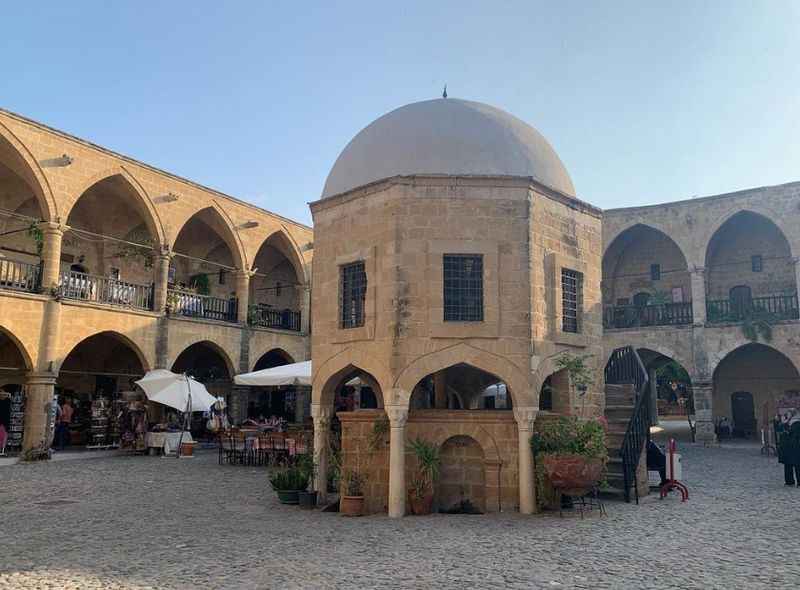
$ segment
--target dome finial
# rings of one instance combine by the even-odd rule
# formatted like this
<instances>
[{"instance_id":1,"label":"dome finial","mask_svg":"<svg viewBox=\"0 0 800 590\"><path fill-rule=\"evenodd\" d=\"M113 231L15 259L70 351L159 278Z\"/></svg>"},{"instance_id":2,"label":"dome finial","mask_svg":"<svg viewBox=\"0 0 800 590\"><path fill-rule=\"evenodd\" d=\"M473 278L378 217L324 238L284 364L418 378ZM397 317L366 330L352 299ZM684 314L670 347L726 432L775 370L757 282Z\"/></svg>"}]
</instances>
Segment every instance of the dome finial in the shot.
<instances>
[{"instance_id":1,"label":"dome finial","mask_svg":"<svg viewBox=\"0 0 800 590\"><path fill-rule=\"evenodd\" d=\"M445 84L444 87L442 95L443 96L441 97L446 99L448 97L447 92L447 84Z\"/></svg>"}]
</instances>

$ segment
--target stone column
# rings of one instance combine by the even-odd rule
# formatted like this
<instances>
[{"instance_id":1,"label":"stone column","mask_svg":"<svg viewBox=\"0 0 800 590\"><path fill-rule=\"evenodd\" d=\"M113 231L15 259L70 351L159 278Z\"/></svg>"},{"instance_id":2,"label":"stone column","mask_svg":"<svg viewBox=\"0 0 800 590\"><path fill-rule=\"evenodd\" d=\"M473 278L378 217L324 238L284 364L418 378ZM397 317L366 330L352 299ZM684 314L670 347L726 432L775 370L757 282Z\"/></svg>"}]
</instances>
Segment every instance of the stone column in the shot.
<instances>
[{"instance_id":1,"label":"stone column","mask_svg":"<svg viewBox=\"0 0 800 590\"><path fill-rule=\"evenodd\" d=\"M448 399L446 385L446 370L441 370L433 374L434 394L435 401L434 405L435 409L448 409Z\"/></svg>"},{"instance_id":2,"label":"stone column","mask_svg":"<svg viewBox=\"0 0 800 590\"><path fill-rule=\"evenodd\" d=\"M314 438L313 445L314 461L316 466L314 487L318 494L318 503L323 504L327 502L328 458L328 454L330 423L333 415L333 409L329 407L324 407L319 404L312 403L311 407L314 429Z\"/></svg>"},{"instance_id":3,"label":"stone column","mask_svg":"<svg viewBox=\"0 0 800 590\"><path fill-rule=\"evenodd\" d=\"M311 319L311 288L309 284L304 284L298 288L301 301L300 312L301 310L301 331L305 334L310 333L311 327L310 321Z\"/></svg>"},{"instance_id":4,"label":"stone column","mask_svg":"<svg viewBox=\"0 0 800 590\"><path fill-rule=\"evenodd\" d=\"M246 270L240 270L234 273L236 289L237 306L237 321L241 324L247 324L249 302L250 272Z\"/></svg>"},{"instance_id":5,"label":"stone column","mask_svg":"<svg viewBox=\"0 0 800 590\"><path fill-rule=\"evenodd\" d=\"M43 240L42 258L43 268L41 280L41 284L43 292L48 293L59 285L59 278L61 258L61 250L63 234L68 229L67 226L52 222L44 222L39 226L43 233L44 242Z\"/></svg>"},{"instance_id":6,"label":"stone column","mask_svg":"<svg viewBox=\"0 0 800 590\"><path fill-rule=\"evenodd\" d=\"M698 325L703 325L706 321L706 291L705 268L695 266L690 272L691 282L692 309L693 313L693 324Z\"/></svg>"},{"instance_id":7,"label":"stone column","mask_svg":"<svg viewBox=\"0 0 800 590\"><path fill-rule=\"evenodd\" d=\"M154 287L153 310L159 313L164 313L167 301L169 276L169 271L171 256L167 247L162 246L155 255L154 260Z\"/></svg>"},{"instance_id":8,"label":"stone column","mask_svg":"<svg viewBox=\"0 0 800 590\"><path fill-rule=\"evenodd\" d=\"M533 514L536 510L535 480L533 455L530 445L530 439L533 433L535 420L538 413L538 408L530 407L515 407L513 410L518 429L519 475L519 496L520 514Z\"/></svg>"},{"instance_id":9,"label":"stone column","mask_svg":"<svg viewBox=\"0 0 800 590\"><path fill-rule=\"evenodd\" d=\"M696 440L705 444L712 444L716 442L716 435L714 430L713 415L713 382L697 379L692 379L692 389L694 401L696 428Z\"/></svg>"},{"instance_id":10,"label":"stone column","mask_svg":"<svg viewBox=\"0 0 800 590\"><path fill-rule=\"evenodd\" d=\"M46 450L52 445L54 430L54 404L56 375L48 372L43 373L33 373L27 379L25 395L25 405L24 428L22 448L23 454L29 451L41 449Z\"/></svg>"},{"instance_id":11,"label":"stone column","mask_svg":"<svg viewBox=\"0 0 800 590\"><path fill-rule=\"evenodd\" d=\"M405 515L407 491L405 481L405 428L408 417L408 408L404 406L386 406L385 410L390 422L390 447L388 516L396 519Z\"/></svg>"},{"instance_id":12,"label":"stone column","mask_svg":"<svg viewBox=\"0 0 800 590\"><path fill-rule=\"evenodd\" d=\"M237 424L241 424L247 417L248 404L251 390L250 386L239 386L233 385L230 390L230 404L228 411L231 421Z\"/></svg>"}]
</instances>

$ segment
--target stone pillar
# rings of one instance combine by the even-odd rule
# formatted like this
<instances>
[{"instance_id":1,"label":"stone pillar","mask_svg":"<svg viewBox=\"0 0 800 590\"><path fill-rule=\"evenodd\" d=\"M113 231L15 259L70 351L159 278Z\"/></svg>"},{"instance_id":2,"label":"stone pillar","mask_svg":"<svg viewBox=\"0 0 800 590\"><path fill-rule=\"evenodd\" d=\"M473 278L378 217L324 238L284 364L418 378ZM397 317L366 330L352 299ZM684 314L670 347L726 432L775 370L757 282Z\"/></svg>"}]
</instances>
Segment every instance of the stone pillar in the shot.
<instances>
[{"instance_id":1,"label":"stone pillar","mask_svg":"<svg viewBox=\"0 0 800 590\"><path fill-rule=\"evenodd\" d=\"M404 406L386 406L385 410L390 422L390 447L388 516L396 519L405 515L407 491L405 481L405 455L406 451L405 428L408 417L408 408Z\"/></svg>"},{"instance_id":2,"label":"stone pillar","mask_svg":"<svg viewBox=\"0 0 800 590\"><path fill-rule=\"evenodd\" d=\"M305 419L305 397L307 393L305 390L305 387L299 386L295 388L295 422L299 424L303 423Z\"/></svg>"},{"instance_id":3,"label":"stone pillar","mask_svg":"<svg viewBox=\"0 0 800 590\"><path fill-rule=\"evenodd\" d=\"M314 429L314 437L313 446L314 462L316 466L314 488L318 493L318 501L321 505L327 502L328 458L328 454L330 423L333 415L333 410L329 407L323 407L319 404L312 403L311 407Z\"/></svg>"},{"instance_id":4,"label":"stone pillar","mask_svg":"<svg viewBox=\"0 0 800 590\"><path fill-rule=\"evenodd\" d=\"M535 420L538 413L538 408L530 407L515 407L513 411L518 427L519 474L519 496L520 514L533 514L536 510L535 475L534 470L533 453L530 446L530 439L533 433Z\"/></svg>"},{"instance_id":5,"label":"stone pillar","mask_svg":"<svg viewBox=\"0 0 800 590\"><path fill-rule=\"evenodd\" d=\"M167 302L169 275L169 270L171 258L168 248L162 247L155 256L154 261L154 287L153 310L159 313L164 313Z\"/></svg>"},{"instance_id":6,"label":"stone pillar","mask_svg":"<svg viewBox=\"0 0 800 590\"><path fill-rule=\"evenodd\" d=\"M434 393L435 401L434 405L435 409L448 409L448 399L446 385L446 370L441 370L433 374Z\"/></svg>"},{"instance_id":7,"label":"stone pillar","mask_svg":"<svg viewBox=\"0 0 800 590\"><path fill-rule=\"evenodd\" d=\"M692 309L693 313L693 324L698 325L703 325L706 321L706 291L705 268L695 266L690 272L691 282Z\"/></svg>"},{"instance_id":8,"label":"stone pillar","mask_svg":"<svg viewBox=\"0 0 800 590\"><path fill-rule=\"evenodd\" d=\"M716 442L716 435L714 430L713 415L713 383L710 381L697 380L693 379L692 384L692 389L694 401L696 428L696 440L705 444L712 444Z\"/></svg>"},{"instance_id":9,"label":"stone pillar","mask_svg":"<svg viewBox=\"0 0 800 590\"><path fill-rule=\"evenodd\" d=\"M354 391L353 396L353 405L355 410L361 409L361 394L364 384L360 381L353 387Z\"/></svg>"},{"instance_id":10,"label":"stone pillar","mask_svg":"<svg viewBox=\"0 0 800 590\"><path fill-rule=\"evenodd\" d=\"M43 268L41 280L41 284L43 292L48 293L59 285L59 278L61 259L61 250L63 234L68 229L67 226L52 222L45 222L39 225L43 233L43 240L42 258Z\"/></svg>"},{"instance_id":11,"label":"stone pillar","mask_svg":"<svg viewBox=\"0 0 800 590\"><path fill-rule=\"evenodd\" d=\"M250 272L246 270L240 270L234 273L236 289L237 306L237 321L241 324L247 324L249 302Z\"/></svg>"},{"instance_id":12,"label":"stone pillar","mask_svg":"<svg viewBox=\"0 0 800 590\"><path fill-rule=\"evenodd\" d=\"M22 448L23 455L27 452L37 450L47 450L52 445L54 430L54 404L56 375L48 372L31 374L27 380L25 396L25 407L24 428Z\"/></svg>"},{"instance_id":13,"label":"stone pillar","mask_svg":"<svg viewBox=\"0 0 800 590\"><path fill-rule=\"evenodd\" d=\"M311 327L310 319L311 321L311 288L308 283L298 287L301 303L300 309L301 313L301 331L305 334L310 333Z\"/></svg>"}]
</instances>

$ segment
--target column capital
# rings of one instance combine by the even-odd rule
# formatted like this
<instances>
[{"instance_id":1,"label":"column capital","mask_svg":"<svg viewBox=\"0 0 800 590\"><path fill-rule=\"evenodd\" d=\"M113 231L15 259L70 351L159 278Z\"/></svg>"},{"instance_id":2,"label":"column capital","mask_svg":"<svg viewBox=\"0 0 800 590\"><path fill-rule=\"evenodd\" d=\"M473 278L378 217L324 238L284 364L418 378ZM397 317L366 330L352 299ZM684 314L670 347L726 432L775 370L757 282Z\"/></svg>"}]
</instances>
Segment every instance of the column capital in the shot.
<instances>
[{"instance_id":1,"label":"column capital","mask_svg":"<svg viewBox=\"0 0 800 590\"><path fill-rule=\"evenodd\" d=\"M43 233L53 235L63 235L70 228L66 223L62 223L59 221L39 221L39 228Z\"/></svg>"},{"instance_id":2,"label":"column capital","mask_svg":"<svg viewBox=\"0 0 800 590\"><path fill-rule=\"evenodd\" d=\"M690 270L690 273L693 274L701 275L705 274L706 270L706 268L701 266L693 265Z\"/></svg>"},{"instance_id":3,"label":"column capital","mask_svg":"<svg viewBox=\"0 0 800 590\"><path fill-rule=\"evenodd\" d=\"M409 414L408 406L385 406L384 409L389 419L391 428L404 428L407 422Z\"/></svg>"},{"instance_id":4,"label":"column capital","mask_svg":"<svg viewBox=\"0 0 800 590\"><path fill-rule=\"evenodd\" d=\"M25 381L25 385L55 385L57 378L56 374L48 372L32 372L27 375Z\"/></svg>"},{"instance_id":5,"label":"column capital","mask_svg":"<svg viewBox=\"0 0 800 590\"><path fill-rule=\"evenodd\" d=\"M157 244L154 249L154 255L156 258L169 260L173 257L173 253L171 249L168 244Z\"/></svg>"},{"instance_id":6,"label":"column capital","mask_svg":"<svg viewBox=\"0 0 800 590\"><path fill-rule=\"evenodd\" d=\"M538 407L529 406L513 407L514 416L520 431L529 432L533 431L534 423L539 411Z\"/></svg>"},{"instance_id":7,"label":"column capital","mask_svg":"<svg viewBox=\"0 0 800 590\"><path fill-rule=\"evenodd\" d=\"M315 428L328 428L333 415L333 408L326 406L322 406L321 404L311 403L311 414L314 422Z\"/></svg>"},{"instance_id":8,"label":"column capital","mask_svg":"<svg viewBox=\"0 0 800 590\"><path fill-rule=\"evenodd\" d=\"M248 269L237 269L231 272L234 277L238 279L241 278L245 278L249 279L256 274L255 271Z\"/></svg>"}]
</instances>

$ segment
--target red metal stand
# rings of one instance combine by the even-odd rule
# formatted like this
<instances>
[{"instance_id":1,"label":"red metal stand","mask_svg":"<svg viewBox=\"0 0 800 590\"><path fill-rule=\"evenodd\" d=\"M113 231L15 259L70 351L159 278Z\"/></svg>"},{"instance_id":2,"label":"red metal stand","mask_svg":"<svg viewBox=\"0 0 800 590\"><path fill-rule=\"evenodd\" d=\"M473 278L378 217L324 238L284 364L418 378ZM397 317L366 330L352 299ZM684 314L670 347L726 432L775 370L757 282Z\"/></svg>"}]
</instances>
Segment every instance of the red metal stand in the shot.
<instances>
[{"instance_id":1,"label":"red metal stand","mask_svg":"<svg viewBox=\"0 0 800 590\"><path fill-rule=\"evenodd\" d=\"M682 497L682 502L685 502L689 497L688 488L682 483L673 478L674 474L674 456L676 449L676 443L674 439L669 440L668 448L670 467L669 473L670 477L660 489L660 498L663 499L671 490L678 490Z\"/></svg>"}]
</instances>

